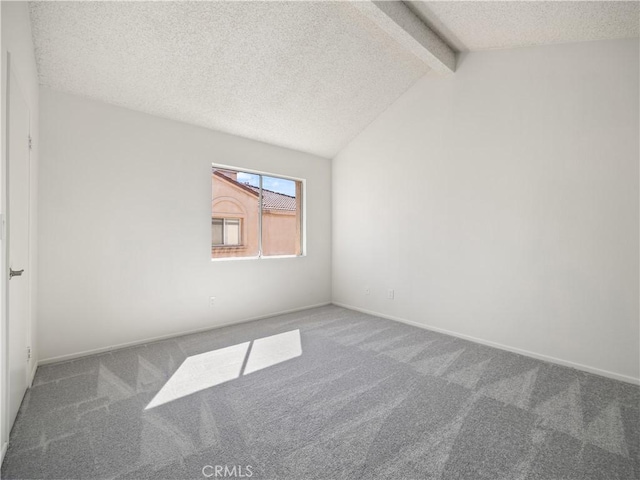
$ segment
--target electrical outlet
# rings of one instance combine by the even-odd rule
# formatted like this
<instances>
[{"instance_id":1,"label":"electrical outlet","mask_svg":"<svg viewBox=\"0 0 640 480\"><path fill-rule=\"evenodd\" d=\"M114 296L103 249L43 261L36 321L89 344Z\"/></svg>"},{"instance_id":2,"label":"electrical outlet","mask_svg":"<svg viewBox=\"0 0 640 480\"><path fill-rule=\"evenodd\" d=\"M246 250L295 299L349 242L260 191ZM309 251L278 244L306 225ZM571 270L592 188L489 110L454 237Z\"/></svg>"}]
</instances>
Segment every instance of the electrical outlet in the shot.
<instances>
[{"instance_id":1,"label":"electrical outlet","mask_svg":"<svg viewBox=\"0 0 640 480\"><path fill-rule=\"evenodd\" d=\"M215 305L216 301L216 297L210 297L210 307L216 306Z\"/></svg>"},{"instance_id":2,"label":"electrical outlet","mask_svg":"<svg viewBox=\"0 0 640 480\"><path fill-rule=\"evenodd\" d=\"M393 289L389 289L388 291L387 298L391 300L395 299L394 298L395 293Z\"/></svg>"}]
</instances>

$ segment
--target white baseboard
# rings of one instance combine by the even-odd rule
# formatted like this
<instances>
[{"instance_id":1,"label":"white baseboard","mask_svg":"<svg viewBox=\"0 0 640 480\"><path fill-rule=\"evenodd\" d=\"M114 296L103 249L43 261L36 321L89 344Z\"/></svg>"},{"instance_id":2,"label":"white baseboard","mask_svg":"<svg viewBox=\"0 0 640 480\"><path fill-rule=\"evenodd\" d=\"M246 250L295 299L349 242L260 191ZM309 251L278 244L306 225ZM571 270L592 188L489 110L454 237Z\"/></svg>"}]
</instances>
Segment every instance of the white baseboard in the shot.
<instances>
[{"instance_id":1,"label":"white baseboard","mask_svg":"<svg viewBox=\"0 0 640 480\"><path fill-rule=\"evenodd\" d=\"M509 346L456 332L393 316L338 302L332 302L334 305L391 320L428 330L437 332L453 336L481 344L533 358L565 366L636 385L640 385L640 378L636 378L629 376L561 359Z\"/></svg>"},{"instance_id":2,"label":"white baseboard","mask_svg":"<svg viewBox=\"0 0 640 480\"><path fill-rule=\"evenodd\" d=\"M39 363L38 361L34 361L34 365L31 372L30 372L28 384L28 388L30 388L32 386L33 382Z\"/></svg>"},{"instance_id":3,"label":"white baseboard","mask_svg":"<svg viewBox=\"0 0 640 480\"><path fill-rule=\"evenodd\" d=\"M72 360L90 355L102 353L138 345L141 345L154 342L178 337L186 335L204 332L258 320L323 306L330 305L331 301L322 303L276 312L218 325L205 327L198 329L180 332L154 337L103 347L45 359L39 361L38 366Z\"/></svg>"},{"instance_id":4,"label":"white baseboard","mask_svg":"<svg viewBox=\"0 0 640 480\"><path fill-rule=\"evenodd\" d=\"M8 446L8 442L4 442L2 445L2 447L0 453L0 465L1 465L4 459Z\"/></svg>"}]
</instances>

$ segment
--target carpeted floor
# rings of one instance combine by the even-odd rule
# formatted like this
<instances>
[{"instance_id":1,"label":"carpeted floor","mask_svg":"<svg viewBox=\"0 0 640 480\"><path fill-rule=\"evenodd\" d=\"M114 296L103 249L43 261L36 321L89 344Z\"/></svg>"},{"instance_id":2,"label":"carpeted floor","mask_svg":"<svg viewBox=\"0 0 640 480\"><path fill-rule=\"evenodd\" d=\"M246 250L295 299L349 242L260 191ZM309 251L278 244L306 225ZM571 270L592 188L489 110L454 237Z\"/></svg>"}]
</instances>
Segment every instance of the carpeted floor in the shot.
<instances>
[{"instance_id":1,"label":"carpeted floor","mask_svg":"<svg viewBox=\"0 0 640 480\"><path fill-rule=\"evenodd\" d=\"M215 478L325 479L466 479L473 480L582 479L612 480L640 478L640 387L634 386L337 307L328 306L39 368L18 415L2 469L2 479L47 478L194 479Z\"/></svg>"}]
</instances>

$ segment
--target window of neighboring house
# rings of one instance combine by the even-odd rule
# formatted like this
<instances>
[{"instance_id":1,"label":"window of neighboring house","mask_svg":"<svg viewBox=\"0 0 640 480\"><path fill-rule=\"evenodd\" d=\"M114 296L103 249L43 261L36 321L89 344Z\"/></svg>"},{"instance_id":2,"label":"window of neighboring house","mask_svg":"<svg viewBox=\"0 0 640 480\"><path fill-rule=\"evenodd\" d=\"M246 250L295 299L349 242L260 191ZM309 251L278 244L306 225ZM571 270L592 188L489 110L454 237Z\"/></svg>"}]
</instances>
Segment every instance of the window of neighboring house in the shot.
<instances>
[{"instance_id":1,"label":"window of neighboring house","mask_svg":"<svg viewBox=\"0 0 640 480\"><path fill-rule=\"evenodd\" d=\"M214 166L212 173L212 258L258 257L275 256L300 256L303 251L303 181L228 169Z\"/></svg>"},{"instance_id":2,"label":"window of neighboring house","mask_svg":"<svg viewBox=\"0 0 640 480\"><path fill-rule=\"evenodd\" d=\"M212 218L212 246L237 246L241 244L241 220L237 218Z\"/></svg>"}]
</instances>

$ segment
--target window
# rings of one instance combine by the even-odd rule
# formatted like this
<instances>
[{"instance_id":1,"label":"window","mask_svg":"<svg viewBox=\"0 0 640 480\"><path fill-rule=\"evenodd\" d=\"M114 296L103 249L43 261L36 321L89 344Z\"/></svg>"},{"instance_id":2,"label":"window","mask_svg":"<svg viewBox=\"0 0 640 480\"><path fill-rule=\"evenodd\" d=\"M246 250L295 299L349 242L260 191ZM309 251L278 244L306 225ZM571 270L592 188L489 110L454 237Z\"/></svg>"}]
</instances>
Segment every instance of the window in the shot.
<instances>
[{"instance_id":1,"label":"window","mask_svg":"<svg viewBox=\"0 0 640 480\"><path fill-rule=\"evenodd\" d=\"M237 246L241 244L240 225L241 220L237 218L212 218L212 239L213 237L212 246Z\"/></svg>"},{"instance_id":2,"label":"window","mask_svg":"<svg viewBox=\"0 0 640 480\"><path fill-rule=\"evenodd\" d=\"M212 172L212 258L256 257L275 256L297 256L302 254L302 234L303 230L302 217L302 195L303 181L228 169L214 166Z\"/></svg>"}]
</instances>

